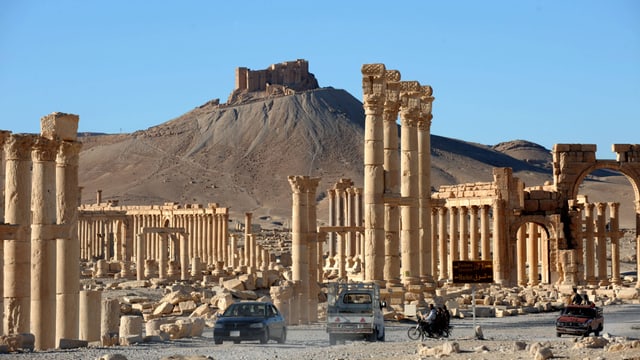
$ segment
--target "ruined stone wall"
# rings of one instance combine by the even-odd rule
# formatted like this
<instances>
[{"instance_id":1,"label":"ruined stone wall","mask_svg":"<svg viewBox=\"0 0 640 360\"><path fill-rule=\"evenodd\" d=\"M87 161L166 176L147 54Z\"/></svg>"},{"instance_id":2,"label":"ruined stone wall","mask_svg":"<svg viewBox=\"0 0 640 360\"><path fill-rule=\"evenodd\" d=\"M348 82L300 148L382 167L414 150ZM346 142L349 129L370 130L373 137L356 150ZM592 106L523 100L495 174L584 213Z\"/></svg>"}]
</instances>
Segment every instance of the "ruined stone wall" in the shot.
<instances>
[{"instance_id":1,"label":"ruined stone wall","mask_svg":"<svg viewBox=\"0 0 640 360\"><path fill-rule=\"evenodd\" d=\"M251 70L245 67L240 67L236 69L236 73L235 90L259 91L263 91L267 90L268 85L282 85L287 87L296 91L310 90L318 88L318 83L313 74L309 73L308 68L308 61L299 58L298 60L285 62L277 64L273 64L268 68L264 70Z\"/></svg>"}]
</instances>

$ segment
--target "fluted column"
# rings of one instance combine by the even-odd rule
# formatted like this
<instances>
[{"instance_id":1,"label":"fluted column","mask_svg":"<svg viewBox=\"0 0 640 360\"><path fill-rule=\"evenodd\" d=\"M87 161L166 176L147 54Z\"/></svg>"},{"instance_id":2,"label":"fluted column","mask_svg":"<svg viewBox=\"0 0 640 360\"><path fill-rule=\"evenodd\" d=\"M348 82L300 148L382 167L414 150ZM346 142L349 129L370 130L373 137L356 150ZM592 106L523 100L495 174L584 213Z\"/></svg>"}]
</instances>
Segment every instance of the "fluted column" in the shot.
<instances>
[{"instance_id":1,"label":"fluted column","mask_svg":"<svg viewBox=\"0 0 640 360\"><path fill-rule=\"evenodd\" d=\"M222 208L223 214L222 212L221 227L221 250L224 254L229 245L229 237L228 239L229 234L228 229L229 217L228 208ZM222 261L226 260L223 256Z\"/></svg>"},{"instance_id":2,"label":"fluted column","mask_svg":"<svg viewBox=\"0 0 640 360\"><path fill-rule=\"evenodd\" d=\"M384 158L383 164L384 172L384 196L396 197L400 195L400 163L398 153L399 146L398 141L397 121L400 104L400 73L394 69L385 72L386 82L386 88L383 115L383 136ZM383 277L388 286L396 286L400 284L400 256L399 252L400 246L399 234L400 208L394 202L386 202L384 206L385 254Z\"/></svg>"},{"instance_id":3,"label":"fluted column","mask_svg":"<svg viewBox=\"0 0 640 360\"><path fill-rule=\"evenodd\" d=\"M470 260L479 260L478 225L478 206L470 206L469 243L470 241Z\"/></svg>"},{"instance_id":4,"label":"fluted column","mask_svg":"<svg viewBox=\"0 0 640 360\"><path fill-rule=\"evenodd\" d=\"M448 235L446 229L447 222L446 219L447 209L444 205L438 208L438 223L439 261L439 274L438 279L441 281L448 279L448 259L447 252L448 248L447 245Z\"/></svg>"},{"instance_id":5,"label":"fluted column","mask_svg":"<svg viewBox=\"0 0 640 360\"><path fill-rule=\"evenodd\" d=\"M355 198L355 226L359 227L363 227L362 210L362 188L354 188ZM358 258L359 257L361 261L363 258L362 240L362 236L361 232L356 232L358 233L354 234L356 243L356 253Z\"/></svg>"},{"instance_id":6,"label":"fluted column","mask_svg":"<svg viewBox=\"0 0 640 360\"><path fill-rule=\"evenodd\" d=\"M30 293L31 289L30 266L31 247L30 236L31 211L30 207L31 191L31 149L36 137L32 135L11 134L5 145L6 164L5 199L10 199L5 201L5 223L19 226L14 239L6 239L4 245L4 313L3 326L5 335L30 332L30 310L31 302Z\"/></svg>"},{"instance_id":7,"label":"fluted column","mask_svg":"<svg viewBox=\"0 0 640 360\"><path fill-rule=\"evenodd\" d=\"M621 236L619 229L619 209L620 203L613 202L609 203L610 215L610 227L611 249L611 274L612 272L611 282L618 285L621 283L620 274L620 263L619 240Z\"/></svg>"},{"instance_id":8,"label":"fluted column","mask_svg":"<svg viewBox=\"0 0 640 360\"><path fill-rule=\"evenodd\" d=\"M245 215L245 253L246 263L248 268L255 268L255 259L254 261L255 253L254 244L252 244L251 234L252 218L252 213L247 212Z\"/></svg>"},{"instance_id":9,"label":"fluted column","mask_svg":"<svg viewBox=\"0 0 640 360\"><path fill-rule=\"evenodd\" d=\"M68 237L58 238L56 252L58 257L56 275L57 302L56 300L56 314L64 314L64 321L58 321L56 328L56 341L61 338L72 339L78 338L79 326L79 310L80 270L78 264L80 256L80 245L78 237L78 207L79 197L78 176L79 154L81 147L81 143L73 141L62 141L57 156L56 184L57 192L57 223L68 227ZM131 260L130 252L131 246L127 246L127 262Z\"/></svg>"},{"instance_id":10,"label":"fluted column","mask_svg":"<svg viewBox=\"0 0 640 360\"><path fill-rule=\"evenodd\" d=\"M402 81L401 86L401 163L401 195L403 199L403 204L400 208L401 218L400 236L401 248L401 258L402 280L405 285L418 283L420 273L419 262L420 256L419 249L420 249L418 228L419 224L418 195L419 197L418 166L417 122L420 114L420 105L421 85L415 81Z\"/></svg>"},{"instance_id":11,"label":"fluted column","mask_svg":"<svg viewBox=\"0 0 640 360\"><path fill-rule=\"evenodd\" d=\"M606 219L606 210L607 204L600 202L596 204L597 214L597 239L596 250L598 262L598 277L600 286L605 286L609 284L607 273L607 238L605 233Z\"/></svg>"},{"instance_id":12,"label":"fluted column","mask_svg":"<svg viewBox=\"0 0 640 360\"><path fill-rule=\"evenodd\" d=\"M56 198L56 180L55 159L58 145L56 141L41 137L37 137L32 154L33 167L32 172L32 187L31 208L32 212L31 255L31 332L35 337L35 348L40 350L55 348L56 314L56 292L55 288L56 280L56 230L53 226L57 223Z\"/></svg>"},{"instance_id":13,"label":"fluted column","mask_svg":"<svg viewBox=\"0 0 640 360\"><path fill-rule=\"evenodd\" d=\"M364 280L377 280L383 282L385 237L384 224L384 203L383 199L384 183L384 173L383 110L385 95L385 66L381 64L366 64L362 66L363 84L363 104L365 112L364 165L364 186L363 193L365 228L364 236L365 244Z\"/></svg>"},{"instance_id":14,"label":"fluted column","mask_svg":"<svg viewBox=\"0 0 640 360\"><path fill-rule=\"evenodd\" d=\"M167 272L168 260L167 256L168 234L163 232L162 232L158 234L159 236L159 245L160 253L158 259L158 273L159 279L167 279Z\"/></svg>"}]
</instances>

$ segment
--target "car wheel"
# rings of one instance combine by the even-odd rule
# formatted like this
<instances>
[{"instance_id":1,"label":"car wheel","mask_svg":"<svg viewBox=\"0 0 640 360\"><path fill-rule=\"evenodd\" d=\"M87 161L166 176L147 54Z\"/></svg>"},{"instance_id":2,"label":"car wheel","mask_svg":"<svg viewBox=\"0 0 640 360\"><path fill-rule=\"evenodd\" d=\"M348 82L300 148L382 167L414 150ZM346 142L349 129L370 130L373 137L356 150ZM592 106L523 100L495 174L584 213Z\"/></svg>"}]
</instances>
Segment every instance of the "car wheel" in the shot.
<instances>
[{"instance_id":1,"label":"car wheel","mask_svg":"<svg viewBox=\"0 0 640 360\"><path fill-rule=\"evenodd\" d=\"M375 342L378 336L378 334L377 329L374 329L372 333L365 336L366 341L371 342Z\"/></svg>"},{"instance_id":2,"label":"car wheel","mask_svg":"<svg viewBox=\"0 0 640 360\"><path fill-rule=\"evenodd\" d=\"M235 344L239 344L240 342L240 340L234 340L233 343Z\"/></svg>"},{"instance_id":3,"label":"car wheel","mask_svg":"<svg viewBox=\"0 0 640 360\"><path fill-rule=\"evenodd\" d=\"M214 338L214 343L220 345L218 344L222 344L223 340L222 342L222 339L220 339Z\"/></svg>"},{"instance_id":4,"label":"car wheel","mask_svg":"<svg viewBox=\"0 0 640 360\"><path fill-rule=\"evenodd\" d=\"M276 341L280 344L282 344L286 342L287 331L286 328L283 327L281 337Z\"/></svg>"},{"instance_id":5,"label":"car wheel","mask_svg":"<svg viewBox=\"0 0 640 360\"><path fill-rule=\"evenodd\" d=\"M329 334L329 341L330 345L336 345L337 341L336 335L332 334Z\"/></svg>"},{"instance_id":6,"label":"car wheel","mask_svg":"<svg viewBox=\"0 0 640 360\"><path fill-rule=\"evenodd\" d=\"M561 337L561 333L557 332L556 335L557 337Z\"/></svg>"},{"instance_id":7,"label":"car wheel","mask_svg":"<svg viewBox=\"0 0 640 360\"><path fill-rule=\"evenodd\" d=\"M261 336L260 342L261 344L265 344L268 343L269 339L269 330L267 329L265 329L265 333L264 331L262 338Z\"/></svg>"}]
</instances>

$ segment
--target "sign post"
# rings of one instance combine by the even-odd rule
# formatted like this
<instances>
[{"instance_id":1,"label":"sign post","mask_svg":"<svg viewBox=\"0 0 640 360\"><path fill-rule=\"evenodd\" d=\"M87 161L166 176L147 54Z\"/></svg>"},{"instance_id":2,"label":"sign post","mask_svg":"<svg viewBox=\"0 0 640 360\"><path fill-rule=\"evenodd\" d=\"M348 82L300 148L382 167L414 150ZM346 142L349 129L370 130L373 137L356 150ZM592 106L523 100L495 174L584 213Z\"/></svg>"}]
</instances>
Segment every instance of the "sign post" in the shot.
<instances>
[{"instance_id":1,"label":"sign post","mask_svg":"<svg viewBox=\"0 0 640 360\"><path fill-rule=\"evenodd\" d=\"M491 260L461 260L452 262L453 275L453 282L460 284L472 284L472 302L473 324L474 331L477 338L476 325L476 312L475 289L475 284L480 283L493 283L493 264Z\"/></svg>"}]
</instances>

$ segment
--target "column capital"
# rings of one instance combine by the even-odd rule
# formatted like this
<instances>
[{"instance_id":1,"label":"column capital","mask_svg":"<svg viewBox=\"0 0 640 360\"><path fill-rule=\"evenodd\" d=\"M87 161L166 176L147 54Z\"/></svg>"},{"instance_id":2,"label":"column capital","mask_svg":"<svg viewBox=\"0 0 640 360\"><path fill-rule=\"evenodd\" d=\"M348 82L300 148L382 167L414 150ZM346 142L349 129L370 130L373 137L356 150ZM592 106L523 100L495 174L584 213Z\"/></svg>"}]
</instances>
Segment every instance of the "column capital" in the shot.
<instances>
[{"instance_id":1,"label":"column capital","mask_svg":"<svg viewBox=\"0 0 640 360\"><path fill-rule=\"evenodd\" d=\"M59 165L66 166L74 164L78 164L79 158L79 154L82 147L82 142L63 141L59 143L56 161Z\"/></svg>"},{"instance_id":2,"label":"column capital","mask_svg":"<svg viewBox=\"0 0 640 360\"><path fill-rule=\"evenodd\" d=\"M384 108L384 120L387 121L394 122L396 121L400 105L400 95L401 87L400 80L401 76L399 71L395 70L389 70L385 72L386 86Z\"/></svg>"},{"instance_id":3,"label":"column capital","mask_svg":"<svg viewBox=\"0 0 640 360\"><path fill-rule=\"evenodd\" d=\"M311 178L308 176L289 176L288 179L293 193L305 193L311 191L315 191L319 183L320 178Z\"/></svg>"},{"instance_id":4,"label":"column capital","mask_svg":"<svg viewBox=\"0 0 640 360\"><path fill-rule=\"evenodd\" d=\"M31 160L31 151L34 144L38 136L33 134L11 134L7 139L5 144L5 148L6 160L10 160L25 161Z\"/></svg>"},{"instance_id":5,"label":"column capital","mask_svg":"<svg viewBox=\"0 0 640 360\"><path fill-rule=\"evenodd\" d=\"M11 134L11 132L6 130L0 130L0 151L2 147L3 147L6 140Z\"/></svg>"},{"instance_id":6,"label":"column capital","mask_svg":"<svg viewBox=\"0 0 640 360\"><path fill-rule=\"evenodd\" d=\"M405 119L416 121L419 119L421 108L421 84L417 81L401 81L401 103L400 112L403 123Z\"/></svg>"},{"instance_id":7,"label":"column capital","mask_svg":"<svg viewBox=\"0 0 640 360\"><path fill-rule=\"evenodd\" d=\"M364 107L366 113L380 114L383 110L385 98L385 81L386 83L385 74L386 70L384 64L364 64L361 70L363 77L363 89Z\"/></svg>"},{"instance_id":8,"label":"column capital","mask_svg":"<svg viewBox=\"0 0 640 360\"><path fill-rule=\"evenodd\" d=\"M35 162L43 162L54 161L56 157L58 146L58 142L44 137L36 137L33 144L32 153L32 160Z\"/></svg>"},{"instance_id":9,"label":"column capital","mask_svg":"<svg viewBox=\"0 0 640 360\"><path fill-rule=\"evenodd\" d=\"M603 214L606 209L607 205L608 204L603 202L599 202L597 203L596 204L597 212L599 216Z\"/></svg>"}]
</instances>

